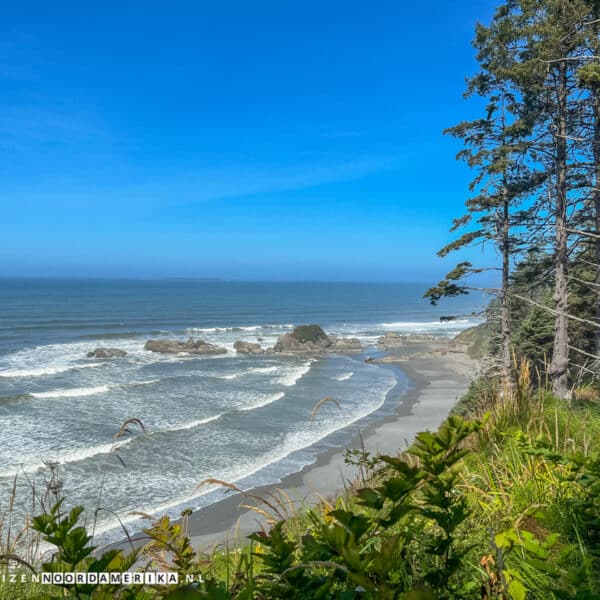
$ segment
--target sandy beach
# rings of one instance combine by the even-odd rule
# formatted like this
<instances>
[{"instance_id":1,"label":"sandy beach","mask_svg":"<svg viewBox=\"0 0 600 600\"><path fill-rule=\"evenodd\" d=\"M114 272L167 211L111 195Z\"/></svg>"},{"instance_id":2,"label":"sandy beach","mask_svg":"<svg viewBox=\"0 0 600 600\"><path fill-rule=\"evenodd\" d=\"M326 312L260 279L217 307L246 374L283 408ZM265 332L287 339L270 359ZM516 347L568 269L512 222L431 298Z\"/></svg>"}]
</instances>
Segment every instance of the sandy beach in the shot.
<instances>
[{"instance_id":1,"label":"sandy beach","mask_svg":"<svg viewBox=\"0 0 600 600\"><path fill-rule=\"evenodd\" d=\"M406 339L401 347L385 350L385 356L375 360L379 363L402 369L411 379L412 387L402 398L393 415L376 425L356 430L349 448L360 448L362 439L365 450L373 454L394 454L406 448L419 431L436 429L457 401L466 391L476 372L477 364L461 351L454 351L449 339L418 336ZM316 462L297 473L289 475L277 486L254 488L251 493L261 497L268 491L276 487L282 490L300 507L317 503L321 497L331 498L342 492L346 484L357 478L357 468L345 463L345 447L321 453ZM195 512L188 520L188 531L195 549L210 550L216 546L241 544L246 536L261 527L260 517L255 512L240 507L245 499L233 492L229 498Z\"/></svg>"}]
</instances>

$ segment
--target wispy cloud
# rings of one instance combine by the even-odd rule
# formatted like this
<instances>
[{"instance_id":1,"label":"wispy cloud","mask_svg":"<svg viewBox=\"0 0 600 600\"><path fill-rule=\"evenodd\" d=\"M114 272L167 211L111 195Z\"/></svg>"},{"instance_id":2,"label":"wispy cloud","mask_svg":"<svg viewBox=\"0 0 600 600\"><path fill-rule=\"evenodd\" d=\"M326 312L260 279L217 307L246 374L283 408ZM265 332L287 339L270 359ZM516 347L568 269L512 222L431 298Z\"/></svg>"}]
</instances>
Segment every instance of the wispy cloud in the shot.
<instances>
[{"instance_id":1,"label":"wispy cloud","mask_svg":"<svg viewBox=\"0 0 600 600\"><path fill-rule=\"evenodd\" d=\"M358 179L375 173L398 168L402 160L402 156L371 156L370 157L342 158L328 161L316 160L283 167L279 165L233 164L226 167L214 168L205 167L168 176L146 173L133 176L129 174L128 180L119 182L108 179L91 184L88 180L67 182L63 178L58 185L47 184L43 187L23 188L10 194L9 199L37 208L80 210L83 206L101 211L140 212L159 211L209 202L224 202L236 198L252 198L261 194L297 191L313 187Z\"/></svg>"},{"instance_id":2,"label":"wispy cloud","mask_svg":"<svg viewBox=\"0 0 600 600\"><path fill-rule=\"evenodd\" d=\"M92 106L87 106L63 91L59 82L64 75L64 50L32 32L21 29L6 31L0 39L0 77L3 81L3 94L0 100L0 148L27 149L37 144L76 144L93 140L109 139L110 131Z\"/></svg>"},{"instance_id":3,"label":"wispy cloud","mask_svg":"<svg viewBox=\"0 0 600 600\"><path fill-rule=\"evenodd\" d=\"M21 146L31 143L37 144L44 143L74 144L101 139L105 141L110 136L108 128L95 116L81 112L74 112L35 106L19 106L0 104L0 143L4 146Z\"/></svg>"},{"instance_id":4,"label":"wispy cloud","mask_svg":"<svg viewBox=\"0 0 600 600\"><path fill-rule=\"evenodd\" d=\"M224 169L202 169L196 172L188 172L169 179L160 178L147 180L141 189L136 185L124 193L131 198L143 196L147 200L153 198L158 205L171 206L213 201L225 201L230 198L251 197L255 195L300 190L316 186L360 178L378 172L396 168L400 162L401 156L370 156L368 157L348 157L325 161L321 160L309 161L284 167L277 165L232 165Z\"/></svg>"}]
</instances>

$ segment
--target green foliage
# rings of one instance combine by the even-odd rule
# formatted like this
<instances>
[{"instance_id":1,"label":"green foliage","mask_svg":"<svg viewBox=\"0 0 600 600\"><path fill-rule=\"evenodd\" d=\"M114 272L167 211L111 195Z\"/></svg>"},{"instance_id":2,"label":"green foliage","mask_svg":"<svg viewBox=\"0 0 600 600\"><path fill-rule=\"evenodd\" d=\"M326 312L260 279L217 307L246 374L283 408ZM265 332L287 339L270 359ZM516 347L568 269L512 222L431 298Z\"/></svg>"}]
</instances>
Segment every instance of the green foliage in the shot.
<instances>
[{"instance_id":1,"label":"green foliage","mask_svg":"<svg viewBox=\"0 0 600 600\"><path fill-rule=\"evenodd\" d=\"M479 325L464 330L454 338L453 343L458 344L465 344L467 347L467 353L470 358L475 359L480 359L489 354L490 338L492 330L488 322L484 322Z\"/></svg>"},{"instance_id":2,"label":"green foliage","mask_svg":"<svg viewBox=\"0 0 600 600\"><path fill-rule=\"evenodd\" d=\"M493 405L497 398L498 382L494 379L483 377L475 379L471 382L467 391L458 401L452 409L451 414L466 417L473 415L483 414Z\"/></svg>"},{"instance_id":3,"label":"green foliage","mask_svg":"<svg viewBox=\"0 0 600 600\"><path fill-rule=\"evenodd\" d=\"M464 234L459 238L438 251L438 256L443 257L447 256L450 253L470 245L484 236L484 232L480 230L469 232Z\"/></svg>"},{"instance_id":4,"label":"green foliage","mask_svg":"<svg viewBox=\"0 0 600 600\"><path fill-rule=\"evenodd\" d=\"M62 514L62 501L34 520L34 526L56 549L52 560L42 565L43 571L118 571L136 568L143 558L151 559L146 568L178 572L180 586L62 586L61 593L71 598L182 599L249 599L253 598L308 599L476 599L505 600L509 598L585 599L600 598L600 455L596 441L600 438L600 407L587 403L570 407L532 389L526 369L521 369L515 394L500 404L483 380L472 386L470 412L493 411L480 420L467 420L457 415L450 416L436 432L421 432L407 451L399 456L373 456L363 452L348 454L348 460L364 468L362 487L331 505L326 503L292 519L302 519L302 528L286 519L278 522L269 530L251 534L249 547L209 557L196 552L185 533L186 525L161 517L145 531L151 541L131 556L116 549L97 555L84 528L79 525L81 507ZM33 597L58 597L53 586L47 586ZM194 575L199 584L185 585L185 575Z\"/></svg>"},{"instance_id":5,"label":"green foliage","mask_svg":"<svg viewBox=\"0 0 600 600\"><path fill-rule=\"evenodd\" d=\"M590 63L581 67L578 72L579 85L583 88L591 89L594 92L600 89L600 65L597 63Z\"/></svg>"},{"instance_id":6,"label":"green foliage","mask_svg":"<svg viewBox=\"0 0 600 600\"><path fill-rule=\"evenodd\" d=\"M424 293L424 298L428 298L432 305L436 305L442 298L449 297L453 297L463 295L467 295L469 292L467 287L455 284L447 279L445 279L437 283L439 284L430 288Z\"/></svg>"},{"instance_id":7,"label":"green foliage","mask_svg":"<svg viewBox=\"0 0 600 600\"><path fill-rule=\"evenodd\" d=\"M91 538L83 526L77 525L84 507L75 507L67 514L62 513L62 498L46 513L33 518L32 529L41 533L44 540L54 546L56 550L51 561L42 564L42 571L49 572L108 573L128 571L134 564L138 556L135 551L127 555L118 550L109 550L97 558L92 556L95 548L89 545ZM148 597L142 590L120 586L119 584L93 584L63 583L64 596L73 598L102 600L112 598L141 600Z\"/></svg>"},{"instance_id":8,"label":"green foliage","mask_svg":"<svg viewBox=\"0 0 600 600\"><path fill-rule=\"evenodd\" d=\"M315 598L319 597L370 598L453 598L476 589L477 581L463 582L456 576L470 550L457 533L467 517L468 511L456 488L459 463L467 451L460 446L470 435L481 428L483 424L467 422L459 417L451 417L436 434L425 432L419 435L405 457L380 456L379 461L383 469L376 486L357 489L354 505L329 511L323 518L311 511L312 529L299 540L291 539L284 534L283 523L279 523L266 535L255 535L251 538L266 548L264 552L256 554L269 576L260 586L261 593L270 598ZM413 558L416 531L421 531L421 552L428 559L416 567Z\"/></svg>"},{"instance_id":9,"label":"green foliage","mask_svg":"<svg viewBox=\"0 0 600 600\"><path fill-rule=\"evenodd\" d=\"M533 306L529 308L525 317L520 321L515 323L515 329L513 337L513 344L518 356L527 358L541 371L545 370L546 365L552 353L552 347L554 335L554 323L549 312L541 308ZM543 303L548 305L549 296Z\"/></svg>"}]
</instances>

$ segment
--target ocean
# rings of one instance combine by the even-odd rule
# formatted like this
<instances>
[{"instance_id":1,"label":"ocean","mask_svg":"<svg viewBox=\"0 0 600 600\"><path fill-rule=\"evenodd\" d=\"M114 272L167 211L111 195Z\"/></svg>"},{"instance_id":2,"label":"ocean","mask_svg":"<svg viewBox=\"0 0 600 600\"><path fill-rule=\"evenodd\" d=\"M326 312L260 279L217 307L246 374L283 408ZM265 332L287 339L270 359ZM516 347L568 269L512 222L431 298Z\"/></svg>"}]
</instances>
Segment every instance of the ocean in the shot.
<instances>
[{"instance_id":1,"label":"ocean","mask_svg":"<svg viewBox=\"0 0 600 600\"><path fill-rule=\"evenodd\" d=\"M208 484L196 489L200 482L210 477L234 483L243 489L275 482L315 461L317 454L328 446L344 443L343 433L350 424L360 425L383 408L393 389L397 398L412 384L401 370L364 362L366 357L378 355L376 340L387 331L451 336L481 321L470 315L484 308L481 296L463 296L432 308L422 297L426 284L298 283L191 281L18 280L0 279L0 512L5 511L16 475L17 481L16 516L32 511L32 488L42 495L49 477L48 462L56 462L68 505L84 504L90 528L96 507L102 507L93 526L98 541L106 542L122 537L116 516L134 530L142 525L132 511L177 516L184 507L199 508L222 498L224 491ZM327 333L360 338L366 349L354 355L329 355L318 358L279 356L237 356L232 346L236 340L257 341L264 347L273 346L279 336L300 324L320 324ZM225 347L228 354L214 356L160 355L142 349L147 339L186 339L191 336ZM102 360L86 358L86 353L102 345L127 351L126 357ZM132 424L128 436L113 439L121 424L128 418L140 419L147 432ZM310 419L316 403L325 396L335 397L341 405L326 404ZM440 322L440 315L461 314L455 321Z\"/></svg>"}]
</instances>

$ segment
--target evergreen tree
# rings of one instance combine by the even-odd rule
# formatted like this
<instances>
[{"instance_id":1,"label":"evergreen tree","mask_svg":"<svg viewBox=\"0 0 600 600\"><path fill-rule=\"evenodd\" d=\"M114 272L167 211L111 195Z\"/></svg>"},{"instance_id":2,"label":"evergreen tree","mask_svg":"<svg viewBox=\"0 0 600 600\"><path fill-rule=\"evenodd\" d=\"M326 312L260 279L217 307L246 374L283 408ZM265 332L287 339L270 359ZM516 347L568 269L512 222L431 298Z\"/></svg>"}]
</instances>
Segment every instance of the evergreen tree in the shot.
<instances>
[{"instance_id":1,"label":"evergreen tree","mask_svg":"<svg viewBox=\"0 0 600 600\"><path fill-rule=\"evenodd\" d=\"M473 244L493 242L501 254L501 266L493 268L501 271L501 287L490 291L496 293L500 300L501 345L500 364L503 382L510 387L512 383L511 368L509 289L511 262L518 249L518 240L512 230L523 221L515 211L516 206L539 177L526 165L528 123L520 116L525 113L511 83L505 74L515 67L516 56L507 43L507 23L505 10L500 10L489 28L478 24L474 43L481 68L480 72L469 80L466 96L475 94L488 100L485 118L461 123L445 132L464 140L464 148L457 156L478 171L469 189L477 194L466 202L467 214L454 222L452 231L468 226L469 231L437 252L442 257ZM466 277L487 269L474 267L470 262L461 262L440 282L424 294L435 305L442 297L463 294L474 288L463 282Z\"/></svg>"},{"instance_id":2,"label":"evergreen tree","mask_svg":"<svg viewBox=\"0 0 600 600\"><path fill-rule=\"evenodd\" d=\"M595 276L588 286L595 290L595 311L594 318L600 324L600 0L590 0L588 4L590 9L589 20L583 24L584 32L585 46L578 75L580 86L588 92L586 115L588 119L588 125L584 130L586 137L590 140L589 149L590 165L588 178L590 193L588 204L590 216L588 222L594 230L597 237L593 238L595 249L592 259L595 263ZM597 327L594 334L595 341L593 350L600 363L600 327Z\"/></svg>"},{"instance_id":3,"label":"evergreen tree","mask_svg":"<svg viewBox=\"0 0 600 600\"><path fill-rule=\"evenodd\" d=\"M553 348L550 372L554 394L562 398L569 395L568 371L569 367L569 323L568 290L569 236L572 221L576 218L579 200L577 196L579 172L577 162L577 124L573 109L578 91L577 80L578 56L584 40L581 29L591 10L584 0L511 0L506 4L512 24L510 46L519 49L519 59L515 69L508 75L525 100L529 113L528 121L535 123L532 134L531 158L541 163L548 174L547 185L538 196L540 212L552 226L554 234L554 308L555 322Z\"/></svg>"}]
</instances>

